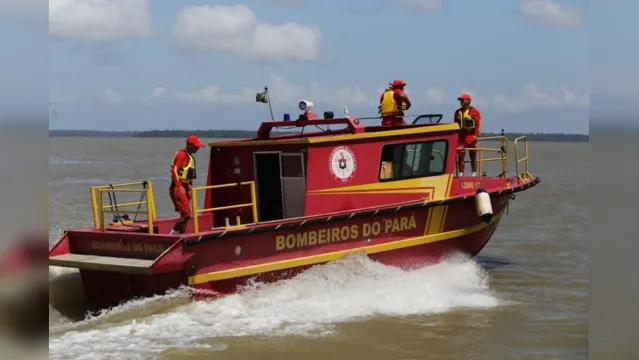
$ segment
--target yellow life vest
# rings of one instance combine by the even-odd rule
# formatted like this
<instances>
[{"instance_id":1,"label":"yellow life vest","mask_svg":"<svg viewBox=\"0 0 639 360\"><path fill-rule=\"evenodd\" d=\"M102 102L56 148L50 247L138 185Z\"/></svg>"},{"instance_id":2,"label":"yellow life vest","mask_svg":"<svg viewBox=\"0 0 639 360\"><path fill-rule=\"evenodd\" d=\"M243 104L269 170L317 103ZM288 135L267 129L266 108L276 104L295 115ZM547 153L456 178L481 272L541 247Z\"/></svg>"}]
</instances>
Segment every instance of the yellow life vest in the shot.
<instances>
[{"instance_id":1,"label":"yellow life vest","mask_svg":"<svg viewBox=\"0 0 639 360\"><path fill-rule=\"evenodd\" d=\"M460 126L461 129L467 131L474 130L476 126L476 122L475 119L470 116L469 113L472 108L473 107L469 107L468 109L464 111L462 107L457 113L457 117L455 120Z\"/></svg>"},{"instance_id":2,"label":"yellow life vest","mask_svg":"<svg viewBox=\"0 0 639 360\"><path fill-rule=\"evenodd\" d=\"M192 184L193 180L196 179L196 163L194 157L189 154L188 151L183 150L179 150L175 155L176 156L181 151L185 151L189 159L189 161L185 167L179 168L176 170L179 180L185 183Z\"/></svg>"},{"instance_id":3,"label":"yellow life vest","mask_svg":"<svg viewBox=\"0 0 639 360\"><path fill-rule=\"evenodd\" d=\"M394 92L392 89L388 89L383 93L383 97L380 106L379 105L380 112L382 116L393 115L397 114L397 104L394 98Z\"/></svg>"}]
</instances>

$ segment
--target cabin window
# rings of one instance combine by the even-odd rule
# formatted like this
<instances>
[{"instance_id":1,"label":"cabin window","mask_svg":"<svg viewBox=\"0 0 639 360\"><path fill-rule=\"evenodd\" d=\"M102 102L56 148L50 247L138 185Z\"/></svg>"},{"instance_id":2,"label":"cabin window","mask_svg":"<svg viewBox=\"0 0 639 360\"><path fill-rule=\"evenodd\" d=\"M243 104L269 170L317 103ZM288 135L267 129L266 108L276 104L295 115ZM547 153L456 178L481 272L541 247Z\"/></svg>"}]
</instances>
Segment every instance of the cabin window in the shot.
<instances>
[{"instance_id":1,"label":"cabin window","mask_svg":"<svg viewBox=\"0 0 639 360\"><path fill-rule=\"evenodd\" d=\"M281 165L282 177L302 177L304 176L302 160L301 154L281 154Z\"/></svg>"},{"instance_id":2,"label":"cabin window","mask_svg":"<svg viewBox=\"0 0 639 360\"><path fill-rule=\"evenodd\" d=\"M382 149L379 179L381 181L389 181L421 177L441 175L445 173L446 164L446 160L448 152L448 140L439 140L384 145Z\"/></svg>"}]
</instances>

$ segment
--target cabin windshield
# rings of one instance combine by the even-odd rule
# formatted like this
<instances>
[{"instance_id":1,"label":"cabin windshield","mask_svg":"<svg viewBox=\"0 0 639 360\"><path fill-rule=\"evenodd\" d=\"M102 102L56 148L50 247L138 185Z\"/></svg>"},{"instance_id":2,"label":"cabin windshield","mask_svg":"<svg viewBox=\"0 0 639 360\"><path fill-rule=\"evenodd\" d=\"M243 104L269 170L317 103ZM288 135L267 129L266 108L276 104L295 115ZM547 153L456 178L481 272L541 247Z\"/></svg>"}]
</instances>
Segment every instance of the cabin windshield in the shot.
<instances>
[{"instance_id":1,"label":"cabin windshield","mask_svg":"<svg viewBox=\"0 0 639 360\"><path fill-rule=\"evenodd\" d=\"M425 115L420 115L411 123L414 125L433 124L437 124L442 120L443 116L442 114L423 114Z\"/></svg>"},{"instance_id":2,"label":"cabin windshield","mask_svg":"<svg viewBox=\"0 0 639 360\"><path fill-rule=\"evenodd\" d=\"M445 173L446 169L446 161L448 150L448 141L443 139L418 142L392 144L384 145L382 149L379 180L384 181L399 180L422 177L441 175Z\"/></svg>"}]
</instances>

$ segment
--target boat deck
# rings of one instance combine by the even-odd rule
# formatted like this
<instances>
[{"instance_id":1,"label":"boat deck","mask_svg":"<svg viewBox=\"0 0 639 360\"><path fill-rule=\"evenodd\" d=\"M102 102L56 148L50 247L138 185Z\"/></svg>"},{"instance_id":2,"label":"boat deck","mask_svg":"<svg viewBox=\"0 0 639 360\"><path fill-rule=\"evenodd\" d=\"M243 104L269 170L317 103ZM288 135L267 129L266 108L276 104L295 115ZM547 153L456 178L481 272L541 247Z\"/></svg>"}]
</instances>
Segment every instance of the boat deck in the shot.
<instances>
[{"instance_id":1,"label":"boat deck","mask_svg":"<svg viewBox=\"0 0 639 360\"><path fill-rule=\"evenodd\" d=\"M242 234L247 235L255 233L267 232L321 223L329 223L340 220L379 215L406 209L415 209L443 205L465 200L474 196L474 191L461 194L451 194L451 197L443 199L435 199L427 201L423 199L366 208L316 215L260 222L214 227L212 212L206 211L212 209L198 209L197 221L190 221L185 234L168 235L178 217L157 218L153 219L153 226L150 232L148 220L127 223L123 225L118 223L106 224L102 230L98 227L72 230L76 232L118 232L160 235L177 239L184 237L192 238L196 237L217 238ZM523 182L517 177L502 178L498 177L477 177L465 176L455 178L461 183L480 182L483 188L492 195L498 195L506 193L515 193L526 189L536 184L539 178L530 178Z\"/></svg>"}]
</instances>

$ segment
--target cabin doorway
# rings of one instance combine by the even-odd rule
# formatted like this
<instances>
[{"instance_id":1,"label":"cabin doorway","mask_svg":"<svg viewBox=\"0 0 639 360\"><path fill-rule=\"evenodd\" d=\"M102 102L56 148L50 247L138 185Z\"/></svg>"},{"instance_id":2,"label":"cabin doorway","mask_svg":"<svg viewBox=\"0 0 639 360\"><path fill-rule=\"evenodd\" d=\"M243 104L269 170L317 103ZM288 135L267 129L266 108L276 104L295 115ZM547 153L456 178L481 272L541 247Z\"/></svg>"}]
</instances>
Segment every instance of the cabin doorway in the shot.
<instances>
[{"instance_id":1,"label":"cabin doorway","mask_svg":"<svg viewBox=\"0 0 639 360\"><path fill-rule=\"evenodd\" d=\"M281 173L283 197L284 209L284 215L286 219L304 216L305 196L305 181L306 175L305 156L301 151L300 153L281 153Z\"/></svg>"},{"instance_id":2,"label":"cabin doorway","mask_svg":"<svg viewBox=\"0 0 639 360\"><path fill-rule=\"evenodd\" d=\"M280 152L267 152L261 153L255 152L254 158L257 188L258 208L259 222L277 220L282 219L284 215L282 191L281 171Z\"/></svg>"}]
</instances>

